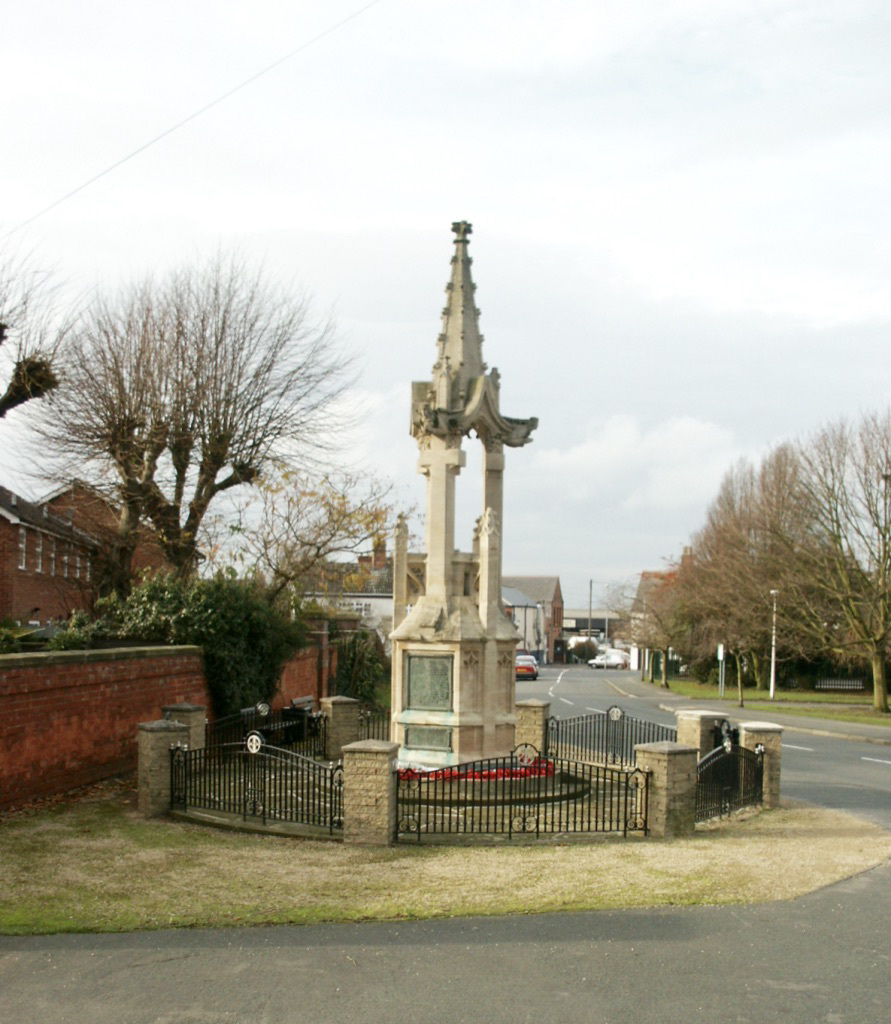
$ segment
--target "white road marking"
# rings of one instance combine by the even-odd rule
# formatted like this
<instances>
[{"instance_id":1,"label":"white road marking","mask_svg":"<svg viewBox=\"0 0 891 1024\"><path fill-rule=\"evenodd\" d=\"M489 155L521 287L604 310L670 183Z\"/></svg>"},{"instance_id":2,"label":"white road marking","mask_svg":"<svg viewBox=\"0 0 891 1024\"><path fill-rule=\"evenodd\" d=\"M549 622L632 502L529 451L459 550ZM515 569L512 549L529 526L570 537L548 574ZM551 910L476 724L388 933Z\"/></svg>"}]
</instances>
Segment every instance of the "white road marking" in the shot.
<instances>
[{"instance_id":1,"label":"white road marking","mask_svg":"<svg viewBox=\"0 0 891 1024\"><path fill-rule=\"evenodd\" d=\"M814 748L811 748L803 746L798 746L787 743L783 743L783 748L803 751L810 752L814 752Z\"/></svg>"},{"instance_id":2,"label":"white road marking","mask_svg":"<svg viewBox=\"0 0 891 1024\"><path fill-rule=\"evenodd\" d=\"M862 760L876 763L887 764L891 765L891 760L882 759L867 757L861 757Z\"/></svg>"},{"instance_id":3,"label":"white road marking","mask_svg":"<svg viewBox=\"0 0 891 1024\"><path fill-rule=\"evenodd\" d=\"M601 714L605 713L602 709L590 707L586 707L585 710Z\"/></svg>"},{"instance_id":4,"label":"white road marking","mask_svg":"<svg viewBox=\"0 0 891 1024\"><path fill-rule=\"evenodd\" d=\"M574 706L574 702L565 698L560 697L559 700L566 704L573 706Z\"/></svg>"}]
</instances>

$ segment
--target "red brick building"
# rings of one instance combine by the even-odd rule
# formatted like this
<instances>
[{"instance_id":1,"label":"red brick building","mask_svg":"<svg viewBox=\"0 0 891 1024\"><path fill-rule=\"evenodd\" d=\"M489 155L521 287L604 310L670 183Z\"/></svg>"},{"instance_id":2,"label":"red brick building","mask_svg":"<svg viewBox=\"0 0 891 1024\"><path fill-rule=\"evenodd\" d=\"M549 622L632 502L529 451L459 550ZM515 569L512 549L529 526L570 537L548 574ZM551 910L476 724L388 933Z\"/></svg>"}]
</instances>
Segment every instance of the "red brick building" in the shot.
<instances>
[{"instance_id":1,"label":"red brick building","mask_svg":"<svg viewBox=\"0 0 891 1024\"><path fill-rule=\"evenodd\" d=\"M68 617L72 611L89 607L93 596L93 569L98 547L95 538L52 510L46 503L38 504L27 501L6 488L0 487L0 619L10 619L21 624L46 622Z\"/></svg>"}]
</instances>

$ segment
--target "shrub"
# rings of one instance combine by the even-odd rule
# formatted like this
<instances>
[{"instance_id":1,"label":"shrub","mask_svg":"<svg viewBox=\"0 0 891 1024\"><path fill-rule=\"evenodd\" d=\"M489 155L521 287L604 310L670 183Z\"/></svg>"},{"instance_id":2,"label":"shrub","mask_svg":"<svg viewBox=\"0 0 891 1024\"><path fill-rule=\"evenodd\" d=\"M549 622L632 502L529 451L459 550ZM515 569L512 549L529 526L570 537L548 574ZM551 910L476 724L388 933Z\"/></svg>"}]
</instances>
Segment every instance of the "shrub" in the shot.
<instances>
[{"instance_id":1,"label":"shrub","mask_svg":"<svg viewBox=\"0 0 891 1024\"><path fill-rule=\"evenodd\" d=\"M0 627L0 654L7 654L18 653L21 649L21 645L16 634L12 629L4 627Z\"/></svg>"},{"instance_id":2,"label":"shrub","mask_svg":"<svg viewBox=\"0 0 891 1024\"><path fill-rule=\"evenodd\" d=\"M338 641L338 658L335 679L335 688L338 695L351 697L369 703L374 703L377 693L389 679L390 667L380 639L374 631L361 630L356 632L344 634Z\"/></svg>"},{"instance_id":3,"label":"shrub","mask_svg":"<svg viewBox=\"0 0 891 1024\"><path fill-rule=\"evenodd\" d=\"M304 630L301 623L272 606L260 585L220 575L210 580L200 579L184 582L168 576L154 576L133 590L114 612L119 636L150 642L199 645L203 648L206 679L216 715L225 715L272 697L278 684L283 666L290 656L304 644Z\"/></svg>"},{"instance_id":4,"label":"shrub","mask_svg":"<svg viewBox=\"0 0 891 1024\"><path fill-rule=\"evenodd\" d=\"M155 575L133 589L126 599L111 598L100 602L97 611L101 616L91 623L82 615L74 615L67 629L55 635L48 646L55 650L87 649L108 638L175 645L199 645L203 649L206 680L215 712L220 717L273 696L286 660L305 643L303 624L274 608L259 585L223 576L208 580L197 579L184 582L171 576Z\"/></svg>"}]
</instances>

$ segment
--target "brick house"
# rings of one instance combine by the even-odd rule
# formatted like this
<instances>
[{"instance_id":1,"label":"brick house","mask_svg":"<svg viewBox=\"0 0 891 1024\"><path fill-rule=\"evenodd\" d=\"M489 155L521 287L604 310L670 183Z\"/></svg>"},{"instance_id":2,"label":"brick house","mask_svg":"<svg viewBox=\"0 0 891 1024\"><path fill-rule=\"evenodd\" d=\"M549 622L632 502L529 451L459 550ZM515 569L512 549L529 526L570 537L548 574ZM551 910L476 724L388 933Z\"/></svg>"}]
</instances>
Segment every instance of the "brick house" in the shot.
<instances>
[{"instance_id":1,"label":"brick house","mask_svg":"<svg viewBox=\"0 0 891 1024\"><path fill-rule=\"evenodd\" d=\"M93 570L98 548L95 538L74 524L71 520L59 515L46 504L29 502L5 487L0 487L0 619L10 619L21 624L34 623L45 624L52 620L67 618L73 611L89 607L93 597Z\"/></svg>"},{"instance_id":2,"label":"brick house","mask_svg":"<svg viewBox=\"0 0 891 1024\"><path fill-rule=\"evenodd\" d=\"M541 605L544 617L545 663L563 662L565 657L562 635L564 605L559 576L515 576L503 575L501 586L515 588Z\"/></svg>"}]
</instances>

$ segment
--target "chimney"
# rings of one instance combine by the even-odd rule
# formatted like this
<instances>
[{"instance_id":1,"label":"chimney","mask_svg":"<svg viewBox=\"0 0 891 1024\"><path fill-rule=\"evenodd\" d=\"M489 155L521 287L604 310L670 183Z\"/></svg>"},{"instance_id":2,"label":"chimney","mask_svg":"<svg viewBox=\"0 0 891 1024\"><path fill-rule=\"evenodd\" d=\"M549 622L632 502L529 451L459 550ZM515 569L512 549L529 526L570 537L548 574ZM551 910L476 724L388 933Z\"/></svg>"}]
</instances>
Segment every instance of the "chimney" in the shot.
<instances>
[{"instance_id":1,"label":"chimney","mask_svg":"<svg viewBox=\"0 0 891 1024\"><path fill-rule=\"evenodd\" d=\"M379 538L375 540L373 548L373 558L372 567L376 570L381 570L386 568L387 562L387 551L386 538Z\"/></svg>"}]
</instances>

